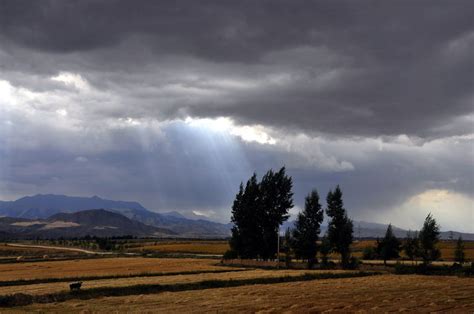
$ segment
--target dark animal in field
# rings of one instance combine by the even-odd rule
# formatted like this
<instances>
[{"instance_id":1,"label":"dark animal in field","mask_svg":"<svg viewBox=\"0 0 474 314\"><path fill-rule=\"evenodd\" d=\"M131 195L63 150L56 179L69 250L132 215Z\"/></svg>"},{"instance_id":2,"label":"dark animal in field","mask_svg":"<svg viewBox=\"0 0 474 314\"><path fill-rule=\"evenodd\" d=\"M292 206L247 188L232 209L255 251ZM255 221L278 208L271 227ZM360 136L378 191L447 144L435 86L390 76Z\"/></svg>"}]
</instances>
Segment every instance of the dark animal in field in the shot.
<instances>
[{"instance_id":1,"label":"dark animal in field","mask_svg":"<svg viewBox=\"0 0 474 314\"><path fill-rule=\"evenodd\" d=\"M83 282L76 282L72 283L68 286L70 286L70 290L72 291L76 291L80 290L82 283Z\"/></svg>"}]
</instances>

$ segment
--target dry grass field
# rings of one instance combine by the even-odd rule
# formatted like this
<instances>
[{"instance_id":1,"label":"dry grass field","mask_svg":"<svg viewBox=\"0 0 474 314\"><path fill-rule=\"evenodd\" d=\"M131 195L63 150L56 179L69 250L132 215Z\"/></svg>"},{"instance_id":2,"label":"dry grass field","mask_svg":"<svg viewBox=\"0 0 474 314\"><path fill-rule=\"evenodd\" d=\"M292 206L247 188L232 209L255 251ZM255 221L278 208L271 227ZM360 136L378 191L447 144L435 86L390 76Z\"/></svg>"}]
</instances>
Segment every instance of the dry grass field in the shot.
<instances>
[{"instance_id":1,"label":"dry grass field","mask_svg":"<svg viewBox=\"0 0 474 314\"><path fill-rule=\"evenodd\" d=\"M80 276L132 276L119 278L86 278L81 289L86 298L73 297L61 303L51 299L45 303L34 303L27 306L6 307L0 308L0 312L29 312L33 311L48 312L166 312L180 313L195 312L315 312L336 310L340 312L363 311L379 312L401 310L412 312L447 311L460 312L474 312L474 278L408 275L380 275L365 277L321 279L303 278L304 274L320 275L324 274L351 275L353 271L337 270L270 270L221 266L218 259L162 258L131 258L106 258L27 263L0 264L0 297L20 293L41 298L46 295L69 295L69 283L67 279L57 282L39 282L7 286L1 282L28 279L70 278ZM119 296L110 296L118 294L96 294L101 289L125 292ZM150 290L145 288L154 286L170 288ZM205 282L222 283L221 285L206 285ZM281 278L289 278L286 283L279 283ZM197 272L189 274L183 272Z\"/></svg>"},{"instance_id":2,"label":"dry grass field","mask_svg":"<svg viewBox=\"0 0 474 314\"><path fill-rule=\"evenodd\" d=\"M164 241L162 242L147 242L140 244L135 244L127 250L130 252L149 252L172 253L210 254L217 255L223 255L229 248L228 241ZM454 249L456 244L455 241L442 241L438 243L438 247L441 251L443 260L448 261L454 260ZM365 247L377 245L375 240L361 240L353 243L351 248L354 256L358 258L362 258L362 252ZM469 260L474 260L474 242L464 242L466 258ZM332 254L331 258L338 258L338 254ZM401 254L404 257L403 251Z\"/></svg>"},{"instance_id":3,"label":"dry grass field","mask_svg":"<svg viewBox=\"0 0 474 314\"><path fill-rule=\"evenodd\" d=\"M438 245L438 247L441 251L442 259L447 260L454 260L454 249L456 244L455 241L441 241ZM466 257L466 259L473 261L474 261L474 242L464 242L464 250Z\"/></svg>"},{"instance_id":4,"label":"dry grass field","mask_svg":"<svg viewBox=\"0 0 474 314\"><path fill-rule=\"evenodd\" d=\"M74 259L73 253L68 260L6 263L0 264L0 299L4 307L5 301L23 294L30 299L25 303L9 303L11 307L0 308L0 312L22 312L26 311L53 312L172 312L177 313L200 312L317 312L326 311L349 312L359 311L378 312L394 311L423 312L441 311L473 313L474 309L474 277L463 278L454 276L380 275L366 277L334 278L344 276L359 276L358 271L335 270L316 270L296 269L286 270L243 268L239 266L224 266L218 258L159 258L137 257L109 257L82 259ZM221 254L229 248L226 241L175 241L149 242L136 243L127 251L204 254ZM49 249L39 248L5 247L0 246L0 251L14 250L19 255L30 256L48 254ZM439 242L445 261L451 259L455 242ZM79 278L83 281L80 296L69 293L69 283ZM374 245L374 241L354 242L353 252L359 255L364 247ZM465 242L466 258L474 258L474 242ZM381 265L380 271L388 271ZM37 302L26 306L19 305Z\"/></svg>"},{"instance_id":5,"label":"dry grass field","mask_svg":"<svg viewBox=\"0 0 474 314\"><path fill-rule=\"evenodd\" d=\"M111 279L88 280L83 282L82 290L103 287L124 287L136 285L154 285L158 284L162 285L171 284L196 283L208 280L219 280L223 281L230 280L255 279L260 278L291 277L300 276L309 273L319 274L322 273L346 273L352 271L335 270L325 271L289 270L265 270L260 269L256 270L247 270L236 272L210 273L173 275L169 276L117 278ZM56 282L52 283L48 283L13 286L0 287L0 295L5 295L17 293L24 293L34 295L39 295L51 293L55 293L69 290L68 282Z\"/></svg>"},{"instance_id":6,"label":"dry grass field","mask_svg":"<svg viewBox=\"0 0 474 314\"><path fill-rule=\"evenodd\" d=\"M139 252L148 251L166 253L182 253L205 254L217 254L221 255L225 253L230 247L229 246L228 241L170 241L168 242L145 243L145 245L132 248L128 251L133 252Z\"/></svg>"},{"instance_id":7,"label":"dry grass field","mask_svg":"<svg viewBox=\"0 0 474 314\"><path fill-rule=\"evenodd\" d=\"M455 240L452 241L440 241L437 246L441 252L441 259L447 261L454 261L454 252L456 244ZM370 246L375 247L377 241L373 240L363 240L361 241L355 241L352 246L353 255L361 259L363 249ZM474 242L470 241L471 242L464 242L464 250L466 259L473 261L474 259ZM402 251L400 256L404 257L405 256Z\"/></svg>"},{"instance_id":8,"label":"dry grass field","mask_svg":"<svg viewBox=\"0 0 474 314\"><path fill-rule=\"evenodd\" d=\"M159 259L151 258L132 257L128 258L111 258L89 259L82 259L62 261L56 261L34 262L0 264L0 281L7 281L23 279L56 278L70 277L89 276L122 275L163 272L179 272L209 270L222 270L223 266L215 266L220 260L204 259L190 259L186 258L174 259Z\"/></svg>"},{"instance_id":9,"label":"dry grass field","mask_svg":"<svg viewBox=\"0 0 474 314\"><path fill-rule=\"evenodd\" d=\"M106 297L89 300L72 300L60 303L36 304L14 309L17 311L31 311L87 313L94 312L150 312L177 313L204 312L260 312L271 313L290 312L294 313L331 311L344 312L385 312L389 311L430 312L434 311L464 313L472 313L474 309L474 278L468 278L407 275L406 276L384 275L371 277L321 280L212 289L175 292L166 292L155 294L118 297Z\"/></svg>"}]
</instances>

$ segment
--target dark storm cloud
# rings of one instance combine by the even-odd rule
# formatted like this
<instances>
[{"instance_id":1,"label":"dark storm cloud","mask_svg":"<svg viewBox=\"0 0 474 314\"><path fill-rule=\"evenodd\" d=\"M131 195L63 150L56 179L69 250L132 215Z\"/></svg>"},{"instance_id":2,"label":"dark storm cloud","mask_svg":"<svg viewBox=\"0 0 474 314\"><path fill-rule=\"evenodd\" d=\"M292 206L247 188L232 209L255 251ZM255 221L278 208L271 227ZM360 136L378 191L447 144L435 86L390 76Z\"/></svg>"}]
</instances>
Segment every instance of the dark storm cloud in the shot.
<instances>
[{"instance_id":1,"label":"dark storm cloud","mask_svg":"<svg viewBox=\"0 0 474 314\"><path fill-rule=\"evenodd\" d=\"M329 189L341 183L347 207L354 218L372 217L376 213L389 214L411 197L431 189L450 190L472 199L473 177L474 92L471 85L474 80L474 3L470 1L172 1L0 1L0 194L7 198L37 193L96 194L109 198L138 200L151 209L170 210L213 210L217 219L228 220L231 204L239 183L256 171L261 175L268 169L286 165L295 182L295 202L301 208L306 193L316 186L323 199ZM277 145L263 145L243 140L229 129L219 131L187 125L184 121L189 116L195 118L230 117L236 126L257 124L277 140ZM460 212L454 206L444 218L455 217ZM467 222L472 215L459 218Z\"/></svg>"},{"instance_id":2,"label":"dark storm cloud","mask_svg":"<svg viewBox=\"0 0 474 314\"><path fill-rule=\"evenodd\" d=\"M457 119L472 112L473 93L471 88L474 70L472 55L474 44L474 7L471 1L405 1L382 3L375 1L346 2L334 1L237 1L179 1L167 2L145 1L132 2L126 1L2 1L0 15L1 34L14 48L4 48L14 54L16 48L38 51L41 59L24 71L43 71L42 63L50 71L68 68L80 72L101 88L110 88L110 84L128 82L131 90L149 83L149 95L159 99L159 93L154 94L161 84L156 77L139 77L151 65L193 67L193 58L209 65L197 69L202 75L198 80L214 75L217 63L219 74L241 72L238 67L249 69L240 75L242 80L273 75L280 70L290 76L284 83L257 87L249 91L235 91L224 101L218 97L192 100L175 99L167 106L155 104L133 113L136 117L154 115L160 118L172 118L184 113L196 116L230 116L244 123L258 123L328 133L370 136L406 134L428 138L443 137L447 129L451 135L470 133L465 124L459 125ZM104 80L103 74L93 72L105 68L113 74ZM166 56L183 56L184 60L169 61ZM198 87L199 81L183 83ZM177 83L181 78L172 78Z\"/></svg>"},{"instance_id":3,"label":"dark storm cloud","mask_svg":"<svg viewBox=\"0 0 474 314\"><path fill-rule=\"evenodd\" d=\"M357 50L362 46L366 53L381 58L419 58L418 54L434 49L445 41L462 34L472 26L472 14L469 9L470 1L459 1L449 5L441 1L403 1L381 5L378 1L363 1L356 4L350 1L207 1L196 2L192 1L40 1L7 1L3 0L1 15L3 33L16 42L29 47L55 52L67 52L100 48L109 46L132 35L147 35L147 43L160 50L199 55L209 58L247 61L259 57L267 52L307 44L324 44Z\"/></svg>"}]
</instances>

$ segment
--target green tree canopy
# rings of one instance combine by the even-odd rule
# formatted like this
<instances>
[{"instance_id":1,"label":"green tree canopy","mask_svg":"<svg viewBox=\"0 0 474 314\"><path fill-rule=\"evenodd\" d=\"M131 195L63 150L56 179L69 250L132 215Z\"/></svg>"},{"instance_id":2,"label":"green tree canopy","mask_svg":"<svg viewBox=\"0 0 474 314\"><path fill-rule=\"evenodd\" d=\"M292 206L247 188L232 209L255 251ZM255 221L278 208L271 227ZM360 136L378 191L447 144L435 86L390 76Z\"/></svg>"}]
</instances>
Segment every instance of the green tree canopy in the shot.
<instances>
[{"instance_id":1,"label":"green tree canopy","mask_svg":"<svg viewBox=\"0 0 474 314\"><path fill-rule=\"evenodd\" d=\"M312 267L316 261L316 254L318 249L317 242L320 231L320 226L323 220L324 213L322 207L319 202L319 196L316 190L313 190L305 199L305 207L303 212L299 213L295 224L295 228L293 231L293 246L296 257L304 259L308 261L308 268L312 268Z\"/></svg>"},{"instance_id":2,"label":"green tree canopy","mask_svg":"<svg viewBox=\"0 0 474 314\"><path fill-rule=\"evenodd\" d=\"M456 245L454 253L456 263L457 262L463 264L465 261L464 243L461 236L460 235L457 241L456 240Z\"/></svg>"},{"instance_id":3,"label":"green tree canopy","mask_svg":"<svg viewBox=\"0 0 474 314\"><path fill-rule=\"evenodd\" d=\"M231 221L235 224L232 229L232 237L230 241L230 245L232 250L236 251L237 255L243 258L257 258L259 251L259 245L262 241L262 233L260 227L259 220L260 216L258 203L259 201L259 186L255 172L252 177L248 180L244 190L242 182L233 204Z\"/></svg>"},{"instance_id":4,"label":"green tree canopy","mask_svg":"<svg viewBox=\"0 0 474 314\"><path fill-rule=\"evenodd\" d=\"M290 268L291 264L292 256L292 248L291 250L292 245L292 241L293 241L291 233L290 228L287 228L285 232L284 239L282 245L282 251L285 255L285 264L287 268Z\"/></svg>"},{"instance_id":5,"label":"green tree canopy","mask_svg":"<svg viewBox=\"0 0 474 314\"><path fill-rule=\"evenodd\" d=\"M377 252L379 253L381 258L384 260L384 264L386 264L386 261L395 258L399 258L400 246L400 242L395 236L392 229L392 225L389 223L384 237L378 244Z\"/></svg>"},{"instance_id":6,"label":"green tree canopy","mask_svg":"<svg viewBox=\"0 0 474 314\"><path fill-rule=\"evenodd\" d=\"M293 207L292 178L286 175L286 170L284 166L277 172L270 170L263 176L259 185L260 189L260 197L259 208L261 227L263 237L261 245L261 257L266 260L275 256L277 249L277 243L280 225L289 218L288 210Z\"/></svg>"},{"instance_id":7,"label":"green tree canopy","mask_svg":"<svg viewBox=\"0 0 474 314\"><path fill-rule=\"evenodd\" d=\"M326 213L331 219L329 222L327 235L333 249L333 250L341 255L341 260L344 267L347 267L349 263L350 251L350 246L353 240L353 225L352 220L349 219L345 210L342 198L342 192L339 185L333 191L329 191L327 197L327 206Z\"/></svg>"},{"instance_id":8,"label":"green tree canopy","mask_svg":"<svg viewBox=\"0 0 474 314\"><path fill-rule=\"evenodd\" d=\"M270 170L265 174L260 182L258 182L256 173L246 182L245 190L242 183L240 186L232 207L232 215L231 220L234 225L232 229L232 237L230 241L231 249L235 251L240 258L260 258L267 259L275 257L277 249L278 231L281 224L289 218L288 211L293 205L292 178L286 175L285 167L283 167L277 172Z\"/></svg>"},{"instance_id":9,"label":"green tree canopy","mask_svg":"<svg viewBox=\"0 0 474 314\"><path fill-rule=\"evenodd\" d=\"M412 231L408 231L403 247L403 249L405 253L410 260L414 261L416 257L420 255L420 251L418 235L416 231L413 236L411 232Z\"/></svg>"},{"instance_id":10,"label":"green tree canopy","mask_svg":"<svg viewBox=\"0 0 474 314\"><path fill-rule=\"evenodd\" d=\"M426 218L423 225L422 229L419 233L420 249L420 254L425 264L429 264L432 261L438 259L441 255L439 249L435 246L439 241L440 228L436 221L430 213Z\"/></svg>"}]
</instances>

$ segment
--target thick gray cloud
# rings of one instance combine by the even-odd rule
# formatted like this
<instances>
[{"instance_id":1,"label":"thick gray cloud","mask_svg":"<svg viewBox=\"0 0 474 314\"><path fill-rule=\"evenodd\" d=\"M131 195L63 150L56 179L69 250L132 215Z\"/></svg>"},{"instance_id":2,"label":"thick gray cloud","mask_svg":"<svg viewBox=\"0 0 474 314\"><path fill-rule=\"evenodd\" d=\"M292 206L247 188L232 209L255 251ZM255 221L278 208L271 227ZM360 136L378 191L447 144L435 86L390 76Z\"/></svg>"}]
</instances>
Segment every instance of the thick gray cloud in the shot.
<instances>
[{"instance_id":1,"label":"thick gray cloud","mask_svg":"<svg viewBox=\"0 0 474 314\"><path fill-rule=\"evenodd\" d=\"M227 219L236 187L254 171L262 172L285 164L294 177L297 205L301 206L304 195L314 186L323 194L337 183L341 184L354 217L381 220L400 209L414 204L412 199L428 191L449 191L472 201L473 196L474 70L474 7L471 1L399 1L395 2L363 1L132 1L0 1L0 191L3 198L35 193L98 194L112 198L137 199L152 209L207 210L220 219ZM471 216L453 206L451 217L473 221L474 207L470 206ZM213 126L219 117L228 117L226 126ZM189 117L201 122L196 126L183 120ZM470 229L464 225L449 222L448 226Z\"/></svg>"},{"instance_id":2,"label":"thick gray cloud","mask_svg":"<svg viewBox=\"0 0 474 314\"><path fill-rule=\"evenodd\" d=\"M257 78L244 90L225 91L230 95L224 104L218 94L189 101L176 97L168 100L169 106L154 104L160 114L148 110L133 113L139 115L176 116L183 112L200 116L232 116L245 122L281 125L313 131L343 134L376 135L408 134L424 137L442 137L446 128L453 134L466 134L466 125L458 125L457 118L472 112L473 93L471 88L474 68L472 58L474 39L472 1L443 2L405 1L386 4L370 1L344 3L329 1L224 2L216 1L196 2L110 1L2 1L0 20L6 51L17 57L17 47L40 53L32 56L35 64L28 64L29 53L23 54L22 66L30 71L50 71L70 68L83 73L102 88L111 88L110 84L127 82L134 88L146 85L150 97L160 97L160 87L174 81L192 87L212 90L212 83L202 87L207 81L224 76L240 81ZM196 75L191 79L159 72L161 67L175 69L181 73L187 69L194 70ZM153 69L157 75L152 77L142 76L144 68ZM103 75L109 76L104 84ZM50 57L42 58L46 52Z\"/></svg>"}]
</instances>

